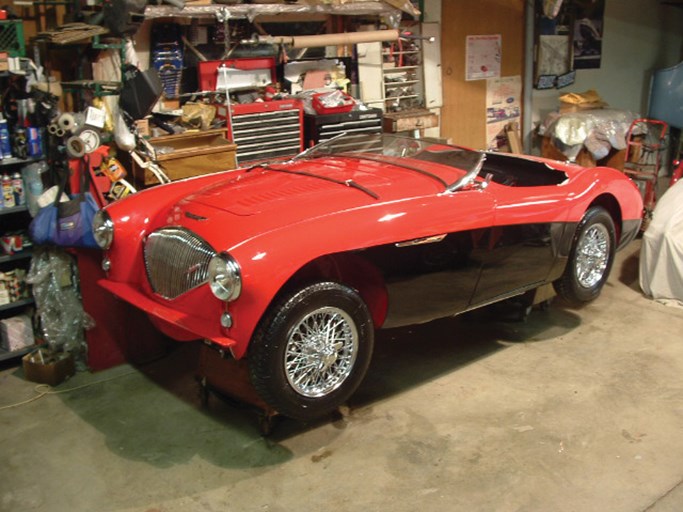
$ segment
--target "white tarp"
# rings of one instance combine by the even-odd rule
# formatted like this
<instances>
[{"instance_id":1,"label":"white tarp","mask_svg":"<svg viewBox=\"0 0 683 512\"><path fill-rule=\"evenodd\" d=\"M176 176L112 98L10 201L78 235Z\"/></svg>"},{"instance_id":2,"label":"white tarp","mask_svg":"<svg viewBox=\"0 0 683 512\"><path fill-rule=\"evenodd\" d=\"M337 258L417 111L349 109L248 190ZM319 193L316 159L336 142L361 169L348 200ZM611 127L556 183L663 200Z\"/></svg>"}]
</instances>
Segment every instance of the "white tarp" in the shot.
<instances>
[{"instance_id":1,"label":"white tarp","mask_svg":"<svg viewBox=\"0 0 683 512\"><path fill-rule=\"evenodd\" d=\"M683 306L683 180L680 180L659 199L655 208L653 218L643 236L640 257L640 286L645 294L657 300L673 299Z\"/></svg>"}]
</instances>

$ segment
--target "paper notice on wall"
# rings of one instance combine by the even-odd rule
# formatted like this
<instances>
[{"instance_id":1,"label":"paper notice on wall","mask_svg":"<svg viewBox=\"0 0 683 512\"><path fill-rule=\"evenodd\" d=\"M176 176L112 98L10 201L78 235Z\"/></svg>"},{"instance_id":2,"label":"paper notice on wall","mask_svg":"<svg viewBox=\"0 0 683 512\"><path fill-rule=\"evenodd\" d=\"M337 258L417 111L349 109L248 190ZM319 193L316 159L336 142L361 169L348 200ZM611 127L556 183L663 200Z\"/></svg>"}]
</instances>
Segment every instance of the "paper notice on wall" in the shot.
<instances>
[{"instance_id":1,"label":"paper notice on wall","mask_svg":"<svg viewBox=\"0 0 683 512\"><path fill-rule=\"evenodd\" d=\"M537 67L537 75L553 75L558 76L563 75L570 71L570 41L569 36L565 35L539 35Z\"/></svg>"},{"instance_id":2,"label":"paper notice on wall","mask_svg":"<svg viewBox=\"0 0 683 512\"><path fill-rule=\"evenodd\" d=\"M505 126L515 122L520 123L521 119L521 99L522 83L521 76L510 76L512 77L493 78L487 80L486 112L486 137L488 149L493 150L499 149L500 145L501 139L505 134Z\"/></svg>"},{"instance_id":3,"label":"paper notice on wall","mask_svg":"<svg viewBox=\"0 0 683 512\"><path fill-rule=\"evenodd\" d=\"M498 35L477 35L467 36L466 41L466 81L500 77L502 46L502 38L499 33Z\"/></svg>"}]
</instances>

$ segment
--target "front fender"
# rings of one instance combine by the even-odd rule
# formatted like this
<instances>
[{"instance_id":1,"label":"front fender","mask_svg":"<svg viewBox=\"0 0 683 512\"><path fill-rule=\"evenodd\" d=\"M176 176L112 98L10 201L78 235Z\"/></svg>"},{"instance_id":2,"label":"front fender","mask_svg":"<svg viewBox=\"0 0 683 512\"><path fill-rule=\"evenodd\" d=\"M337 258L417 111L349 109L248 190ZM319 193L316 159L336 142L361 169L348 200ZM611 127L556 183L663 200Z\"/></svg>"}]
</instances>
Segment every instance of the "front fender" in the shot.
<instances>
[{"instance_id":1,"label":"front fender","mask_svg":"<svg viewBox=\"0 0 683 512\"><path fill-rule=\"evenodd\" d=\"M142 241L149 232L169 222L168 213L174 205L192 193L226 179L232 170L208 175L195 177L144 190L108 205L105 209L114 222L114 237L112 245L105 253L115 264L107 274L109 280L117 282L140 282L140 277L145 275L142 254Z\"/></svg>"}]
</instances>

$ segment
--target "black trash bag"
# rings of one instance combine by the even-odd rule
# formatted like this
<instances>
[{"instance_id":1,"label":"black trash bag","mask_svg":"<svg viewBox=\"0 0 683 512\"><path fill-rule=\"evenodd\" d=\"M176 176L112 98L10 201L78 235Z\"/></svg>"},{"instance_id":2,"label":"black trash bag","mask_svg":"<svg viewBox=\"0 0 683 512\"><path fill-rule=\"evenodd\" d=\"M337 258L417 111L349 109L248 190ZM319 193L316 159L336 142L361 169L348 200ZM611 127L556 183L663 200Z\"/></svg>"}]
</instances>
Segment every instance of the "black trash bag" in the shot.
<instances>
[{"instance_id":1,"label":"black trash bag","mask_svg":"<svg viewBox=\"0 0 683 512\"><path fill-rule=\"evenodd\" d=\"M127 114L131 119L136 120L143 118L150 114L152 109L161 96L163 88L157 69L151 68L145 71L141 71L134 66L127 66L124 72L124 81L119 100L119 108Z\"/></svg>"},{"instance_id":2,"label":"black trash bag","mask_svg":"<svg viewBox=\"0 0 683 512\"><path fill-rule=\"evenodd\" d=\"M134 34L138 29L144 20L144 10L147 4L147 0L103 0L102 7L103 18L102 23L110 32L114 36L121 37Z\"/></svg>"}]
</instances>

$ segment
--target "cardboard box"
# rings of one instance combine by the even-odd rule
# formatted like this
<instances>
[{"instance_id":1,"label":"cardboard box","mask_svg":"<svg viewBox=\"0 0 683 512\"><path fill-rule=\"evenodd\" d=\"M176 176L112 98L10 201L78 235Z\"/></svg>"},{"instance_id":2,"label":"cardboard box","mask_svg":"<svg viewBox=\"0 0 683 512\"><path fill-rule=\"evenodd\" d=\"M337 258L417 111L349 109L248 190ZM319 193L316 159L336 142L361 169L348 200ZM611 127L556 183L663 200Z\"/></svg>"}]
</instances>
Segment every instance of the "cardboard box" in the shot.
<instances>
[{"instance_id":1,"label":"cardboard box","mask_svg":"<svg viewBox=\"0 0 683 512\"><path fill-rule=\"evenodd\" d=\"M4 349L11 352L17 350L33 345L35 342L31 319L28 315L21 315L0 320L0 345Z\"/></svg>"},{"instance_id":2,"label":"cardboard box","mask_svg":"<svg viewBox=\"0 0 683 512\"><path fill-rule=\"evenodd\" d=\"M235 168L236 164L235 155L237 146L226 139L226 128L196 132L189 131L182 134L170 135L150 139L149 143L155 148L172 148L172 151L157 154L158 163L171 181ZM149 169L140 168L134 161L132 169L136 184L141 187L158 184L158 180Z\"/></svg>"},{"instance_id":3,"label":"cardboard box","mask_svg":"<svg viewBox=\"0 0 683 512\"><path fill-rule=\"evenodd\" d=\"M430 110L420 110L392 113L385 113L383 120L383 127L384 131L393 133L400 132L420 130L439 126L439 117Z\"/></svg>"},{"instance_id":4,"label":"cardboard box","mask_svg":"<svg viewBox=\"0 0 683 512\"><path fill-rule=\"evenodd\" d=\"M68 353L60 353L56 355L50 355L46 350L42 348L32 353L25 355L22 359L24 375L25 379L33 382L55 386L59 384L71 376L75 375L75 366L73 356Z\"/></svg>"}]
</instances>

